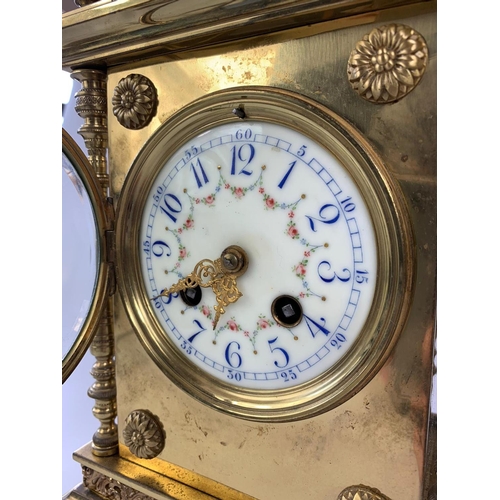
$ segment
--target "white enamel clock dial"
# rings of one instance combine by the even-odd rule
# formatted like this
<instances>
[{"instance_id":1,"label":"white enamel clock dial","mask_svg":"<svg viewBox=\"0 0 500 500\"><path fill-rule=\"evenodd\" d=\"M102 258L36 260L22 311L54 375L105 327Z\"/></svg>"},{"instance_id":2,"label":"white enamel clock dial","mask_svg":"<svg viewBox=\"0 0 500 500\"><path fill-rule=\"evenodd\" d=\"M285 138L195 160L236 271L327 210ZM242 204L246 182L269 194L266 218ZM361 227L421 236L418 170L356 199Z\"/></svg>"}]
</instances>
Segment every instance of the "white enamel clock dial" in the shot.
<instances>
[{"instance_id":1,"label":"white enamel clock dial","mask_svg":"<svg viewBox=\"0 0 500 500\"><path fill-rule=\"evenodd\" d=\"M159 367L179 386L205 403L245 418L275 420L305 418L339 404L366 383L385 359L404 318L404 297L409 289L408 254L410 232L400 220L397 191L381 174L383 166L373 163L374 153L351 136L357 132L338 122L327 110L293 94L272 89L220 92L190 105L157 131L139 155L125 183L118 221L118 260L126 309L142 342ZM240 296L233 302L224 304L224 314L216 313L217 296L212 286L180 289L200 261L218 259L225 248L238 245L247 256L248 269L234 280Z\"/></svg>"},{"instance_id":2,"label":"white enamel clock dial","mask_svg":"<svg viewBox=\"0 0 500 500\"><path fill-rule=\"evenodd\" d=\"M190 273L198 262L206 258L215 259L231 244L239 245L248 255L248 271L236 280L243 297L228 306L214 327L216 296L210 288L201 289L201 301L193 306L185 304L180 293L154 299L155 314L172 341L200 369L221 380L242 388L279 389L301 384L317 376L336 363L356 340L364 325L371 307L377 276L377 250L374 230L369 212L357 187L336 158L305 135L282 125L249 120L220 125L192 138L178 149L158 172L145 204L140 225L141 265L148 295L153 298ZM291 327L287 319L297 316L299 323Z\"/></svg>"}]
</instances>

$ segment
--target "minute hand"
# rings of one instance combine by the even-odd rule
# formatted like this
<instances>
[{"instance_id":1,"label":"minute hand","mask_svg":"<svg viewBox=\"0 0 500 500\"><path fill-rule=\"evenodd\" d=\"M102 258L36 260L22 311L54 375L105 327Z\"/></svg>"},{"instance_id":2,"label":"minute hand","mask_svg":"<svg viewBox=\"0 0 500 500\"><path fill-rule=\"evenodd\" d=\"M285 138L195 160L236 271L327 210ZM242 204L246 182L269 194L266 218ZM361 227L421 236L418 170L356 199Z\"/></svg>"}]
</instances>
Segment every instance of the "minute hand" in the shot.
<instances>
[{"instance_id":1,"label":"minute hand","mask_svg":"<svg viewBox=\"0 0 500 500\"><path fill-rule=\"evenodd\" d=\"M226 306L237 301L242 295L242 294L237 287L236 279L230 275L224 275L219 279L212 281L212 288L216 296L217 303L214 307L216 313L213 330L215 329L221 314L224 314Z\"/></svg>"}]
</instances>

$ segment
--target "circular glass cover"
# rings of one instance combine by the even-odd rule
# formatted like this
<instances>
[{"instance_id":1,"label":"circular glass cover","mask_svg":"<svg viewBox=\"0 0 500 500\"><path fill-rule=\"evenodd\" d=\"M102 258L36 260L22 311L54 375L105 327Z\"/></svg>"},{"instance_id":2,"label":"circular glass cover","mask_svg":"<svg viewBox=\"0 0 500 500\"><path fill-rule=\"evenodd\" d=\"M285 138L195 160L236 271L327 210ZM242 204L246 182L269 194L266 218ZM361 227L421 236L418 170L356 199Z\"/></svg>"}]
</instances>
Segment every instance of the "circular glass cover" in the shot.
<instances>
[{"instance_id":1,"label":"circular glass cover","mask_svg":"<svg viewBox=\"0 0 500 500\"><path fill-rule=\"evenodd\" d=\"M86 320L93 299L97 278L97 233L95 217L90 198L80 177L68 158L63 151L62 156L62 227L63 231L62 246L62 360L67 356L78 337Z\"/></svg>"},{"instance_id":2,"label":"circular glass cover","mask_svg":"<svg viewBox=\"0 0 500 500\"><path fill-rule=\"evenodd\" d=\"M63 130L62 137L62 322L62 381L64 382L74 370L85 353L99 325L100 314L109 294L108 285L109 281L108 276L109 268L105 253L105 246L99 243L105 238L105 232L109 225L105 208L102 188L94 172L85 155L67 132Z\"/></svg>"}]
</instances>

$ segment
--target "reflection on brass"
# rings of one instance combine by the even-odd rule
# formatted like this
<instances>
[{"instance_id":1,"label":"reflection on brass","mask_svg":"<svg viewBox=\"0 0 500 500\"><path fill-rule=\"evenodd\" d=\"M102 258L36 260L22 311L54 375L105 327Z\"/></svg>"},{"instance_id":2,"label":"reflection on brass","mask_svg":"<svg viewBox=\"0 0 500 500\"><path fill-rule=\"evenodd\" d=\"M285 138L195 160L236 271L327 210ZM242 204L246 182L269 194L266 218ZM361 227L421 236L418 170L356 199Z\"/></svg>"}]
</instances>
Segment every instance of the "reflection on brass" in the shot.
<instances>
[{"instance_id":1,"label":"reflection on brass","mask_svg":"<svg viewBox=\"0 0 500 500\"><path fill-rule=\"evenodd\" d=\"M228 305L237 301L243 294L237 289L236 277L242 275L246 270L248 266L248 259L245 251L234 244L223 251L221 257L213 261L208 259L204 259L197 263L192 273L171 286L169 289L165 289L161 294L150 300L155 300L160 297L167 297L171 294L199 286L205 288L211 287L216 296L217 303L214 307L216 314L213 323L214 331L221 315L225 313L225 309ZM202 281L207 277L209 281Z\"/></svg>"},{"instance_id":2,"label":"reflection on brass","mask_svg":"<svg viewBox=\"0 0 500 500\"><path fill-rule=\"evenodd\" d=\"M235 41L242 47L241 40L251 40L252 45L258 36L265 35L267 40L280 41L312 35L350 26L376 22L388 9L401 7L403 17L410 9L414 12L429 12L436 8L430 1L417 3L413 0L346 0L331 2L319 0L294 2L289 0L241 0L234 4L225 0L207 0L201 9L198 1L184 0L180 9L172 8L172 0L157 0L153 2L141 1L102 2L98 9L73 10L63 15L63 33L62 56L63 67L69 68L91 63L115 67L121 64L139 63L148 60L152 63L171 60L171 54L177 52L193 54L196 49L211 47Z\"/></svg>"},{"instance_id":3,"label":"reflection on brass","mask_svg":"<svg viewBox=\"0 0 500 500\"><path fill-rule=\"evenodd\" d=\"M114 91L112 99L113 108L113 112L120 124L126 128L134 130L140 129L144 127L149 123L156 112L157 104L157 94L156 89L151 81L147 77L137 74L131 74L120 80Z\"/></svg>"},{"instance_id":4,"label":"reflection on brass","mask_svg":"<svg viewBox=\"0 0 500 500\"><path fill-rule=\"evenodd\" d=\"M113 500L154 500L154 498L135 490L130 487L123 484L114 479L100 473L86 466L82 466L83 484L89 489L101 497L101 498Z\"/></svg>"},{"instance_id":5,"label":"reflection on brass","mask_svg":"<svg viewBox=\"0 0 500 500\"><path fill-rule=\"evenodd\" d=\"M408 26L399 24L392 24L374 29L356 44L356 48L352 51L348 63L347 74L352 87L362 98L374 103L387 103L396 101L402 98L415 88L426 69L428 58L428 49L424 38L417 32Z\"/></svg>"},{"instance_id":6,"label":"reflection on brass","mask_svg":"<svg viewBox=\"0 0 500 500\"><path fill-rule=\"evenodd\" d=\"M133 454L139 458L150 459L155 457L163 450L165 443L165 433L162 425L159 419L150 412L146 410L134 410L128 416L125 421L125 427L123 431L123 436L125 444Z\"/></svg>"},{"instance_id":7,"label":"reflection on brass","mask_svg":"<svg viewBox=\"0 0 500 500\"><path fill-rule=\"evenodd\" d=\"M74 3L79 7L83 7L99 1L100 0L74 0Z\"/></svg>"},{"instance_id":8,"label":"reflection on brass","mask_svg":"<svg viewBox=\"0 0 500 500\"><path fill-rule=\"evenodd\" d=\"M100 421L100 426L94 434L93 439L93 453L98 456L110 456L118 452L118 432L115 420L117 415L114 349L113 314L113 304L111 298L104 309L99 327L90 348L92 355L96 357L96 361L92 367L91 374L96 381L88 390L88 396L95 400L93 411L94 416ZM71 76L82 84L82 88L76 95L76 112L86 121L77 132L83 136L88 152L88 158L97 175L104 196L108 196L109 186L109 179L107 171L107 125L106 82L107 76L105 72L92 69L80 69L73 72Z\"/></svg>"},{"instance_id":9,"label":"reflection on brass","mask_svg":"<svg viewBox=\"0 0 500 500\"><path fill-rule=\"evenodd\" d=\"M360 485L347 487L340 493L337 500L390 500L388 496L383 495L379 490L362 485Z\"/></svg>"}]
</instances>

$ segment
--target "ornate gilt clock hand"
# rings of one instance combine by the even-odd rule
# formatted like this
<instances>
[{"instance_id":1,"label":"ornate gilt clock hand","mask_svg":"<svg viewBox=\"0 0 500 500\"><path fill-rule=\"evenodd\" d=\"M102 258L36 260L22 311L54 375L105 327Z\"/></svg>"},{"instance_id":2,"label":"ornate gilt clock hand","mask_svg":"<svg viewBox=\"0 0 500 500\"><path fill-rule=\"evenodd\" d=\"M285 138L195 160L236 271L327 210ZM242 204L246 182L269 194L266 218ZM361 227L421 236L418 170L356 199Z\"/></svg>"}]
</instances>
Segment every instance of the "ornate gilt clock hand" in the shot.
<instances>
[{"instance_id":1,"label":"ornate gilt clock hand","mask_svg":"<svg viewBox=\"0 0 500 500\"><path fill-rule=\"evenodd\" d=\"M212 283L212 288L216 296L217 303L214 307L216 314L214 321L213 329L215 330L217 324L220 317L225 311L225 306L235 302L242 296L242 293L238 290L236 280L232 275L225 275Z\"/></svg>"},{"instance_id":2,"label":"ornate gilt clock hand","mask_svg":"<svg viewBox=\"0 0 500 500\"><path fill-rule=\"evenodd\" d=\"M163 290L161 294L151 299L154 300L162 296L167 297L171 294L199 286L204 288L211 287L216 296L217 303L214 307L216 314L213 328L215 329L220 317L225 311L226 306L237 301L243 294L237 289L236 277L240 276L245 273L248 267L248 258L246 253L240 246L232 245L224 250L219 258L214 261L208 259L204 259L197 263L192 273L181 279L168 289ZM204 281L205 277L209 279Z\"/></svg>"},{"instance_id":3,"label":"ornate gilt clock hand","mask_svg":"<svg viewBox=\"0 0 500 500\"><path fill-rule=\"evenodd\" d=\"M167 298L170 294L199 286L204 288L212 286L213 281L222 275L219 259L213 261L206 259L204 259L197 263L192 273L184 278L182 278L168 289L163 290L159 295L152 298L151 301L163 296ZM203 282L203 279L209 277L208 281Z\"/></svg>"}]
</instances>

